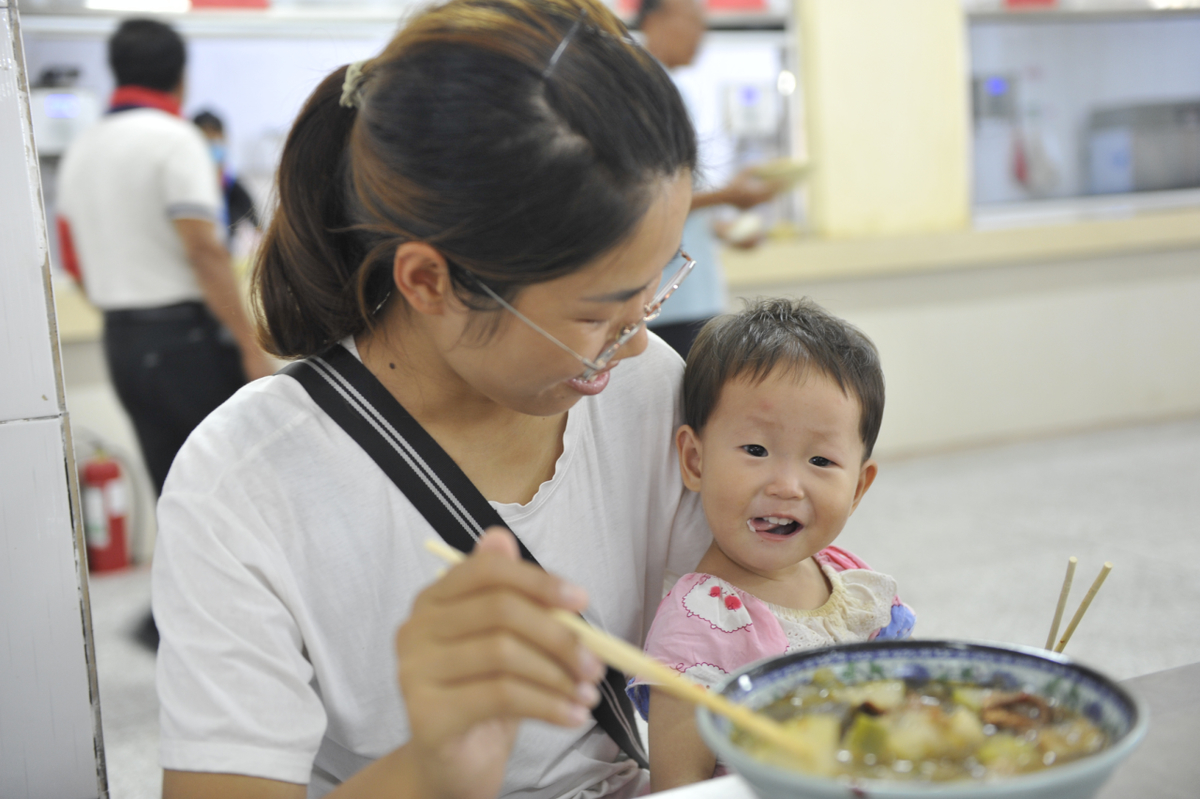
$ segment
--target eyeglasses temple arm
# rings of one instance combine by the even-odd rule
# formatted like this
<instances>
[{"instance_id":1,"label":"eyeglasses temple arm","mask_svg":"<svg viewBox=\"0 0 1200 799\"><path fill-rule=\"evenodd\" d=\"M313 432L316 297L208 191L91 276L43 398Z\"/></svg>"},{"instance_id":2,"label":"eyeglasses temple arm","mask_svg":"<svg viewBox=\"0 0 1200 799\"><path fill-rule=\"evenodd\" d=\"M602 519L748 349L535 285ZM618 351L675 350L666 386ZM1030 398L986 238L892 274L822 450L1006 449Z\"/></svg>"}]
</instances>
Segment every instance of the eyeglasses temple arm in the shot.
<instances>
[{"instance_id":1,"label":"eyeglasses temple arm","mask_svg":"<svg viewBox=\"0 0 1200 799\"><path fill-rule=\"evenodd\" d=\"M493 299L506 309L512 313L537 332L560 348L569 353L581 361L587 369L597 371L602 367L597 365L594 361L579 354L548 332L543 329L509 303L504 300L482 281L476 283Z\"/></svg>"}]
</instances>

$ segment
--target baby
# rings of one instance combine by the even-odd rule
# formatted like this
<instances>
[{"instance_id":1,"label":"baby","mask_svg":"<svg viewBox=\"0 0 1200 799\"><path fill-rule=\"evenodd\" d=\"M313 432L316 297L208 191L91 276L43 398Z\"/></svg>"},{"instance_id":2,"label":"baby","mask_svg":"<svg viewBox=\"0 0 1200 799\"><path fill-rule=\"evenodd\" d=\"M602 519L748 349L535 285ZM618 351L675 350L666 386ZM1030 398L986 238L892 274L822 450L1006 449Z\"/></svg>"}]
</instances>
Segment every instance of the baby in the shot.
<instances>
[{"instance_id":1,"label":"baby","mask_svg":"<svg viewBox=\"0 0 1200 799\"><path fill-rule=\"evenodd\" d=\"M875 347L860 331L809 301L776 299L757 302L741 313L715 318L704 327L691 350L684 375L684 425L677 431L676 442L684 484L698 493L714 540L694 572L679 579L661 603L647 637L646 652L707 688L749 662L791 651L841 643L909 637L916 616L896 598L896 580L872 570L852 554L831 545L874 480L878 466L871 456L885 405L883 377ZM648 721L653 792L710 778L718 764L695 730L693 706L635 678L627 690Z\"/></svg>"}]
</instances>

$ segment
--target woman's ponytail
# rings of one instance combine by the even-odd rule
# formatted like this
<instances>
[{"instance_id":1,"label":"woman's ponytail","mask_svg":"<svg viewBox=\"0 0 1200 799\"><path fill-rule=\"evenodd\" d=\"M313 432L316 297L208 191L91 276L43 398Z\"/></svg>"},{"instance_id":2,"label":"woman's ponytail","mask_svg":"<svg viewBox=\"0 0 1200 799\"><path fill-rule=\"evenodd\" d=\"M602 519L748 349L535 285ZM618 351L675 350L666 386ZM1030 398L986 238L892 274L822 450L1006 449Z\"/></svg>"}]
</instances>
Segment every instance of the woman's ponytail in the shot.
<instances>
[{"instance_id":1,"label":"woman's ponytail","mask_svg":"<svg viewBox=\"0 0 1200 799\"><path fill-rule=\"evenodd\" d=\"M361 331L367 323L360 309L357 273L361 269L364 253L349 229L352 224L346 205L345 173L350 136L357 116L356 109L340 104L347 67L341 67L325 78L309 98L290 131L282 153L277 182L278 203L256 260L253 283L258 315L259 336L266 350L285 358L310 356L347 336Z\"/></svg>"}]
</instances>

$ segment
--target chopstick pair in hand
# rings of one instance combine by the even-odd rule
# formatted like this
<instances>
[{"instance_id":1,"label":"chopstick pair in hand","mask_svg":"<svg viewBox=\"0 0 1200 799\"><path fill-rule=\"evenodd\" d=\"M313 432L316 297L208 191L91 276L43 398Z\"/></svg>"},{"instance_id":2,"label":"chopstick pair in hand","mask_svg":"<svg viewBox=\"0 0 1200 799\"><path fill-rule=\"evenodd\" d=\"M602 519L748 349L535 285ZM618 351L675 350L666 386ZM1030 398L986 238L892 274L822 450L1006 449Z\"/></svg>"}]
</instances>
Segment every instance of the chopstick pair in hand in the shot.
<instances>
[{"instance_id":1,"label":"chopstick pair in hand","mask_svg":"<svg viewBox=\"0 0 1200 799\"><path fill-rule=\"evenodd\" d=\"M1077 557L1073 556L1069 558L1067 570L1045 649L1061 653L1072 635L1113 566L1112 562L1106 562L1075 613L1062 637L1055 646L1055 641L1071 587L1076 566L1078 561Z\"/></svg>"},{"instance_id":2,"label":"chopstick pair in hand","mask_svg":"<svg viewBox=\"0 0 1200 799\"><path fill-rule=\"evenodd\" d=\"M635 675L653 683L655 687L683 700L702 706L728 719L740 727L804 760L810 760L814 753L804 740L791 734L779 723L744 706L733 703L722 696L687 680L673 669L644 654L641 650L620 639L594 628L577 615L562 609L555 609L550 612L556 619L576 633L582 644L606 663L629 675ZM451 564L461 562L465 555L439 540L430 539L425 542L426 549Z\"/></svg>"}]
</instances>

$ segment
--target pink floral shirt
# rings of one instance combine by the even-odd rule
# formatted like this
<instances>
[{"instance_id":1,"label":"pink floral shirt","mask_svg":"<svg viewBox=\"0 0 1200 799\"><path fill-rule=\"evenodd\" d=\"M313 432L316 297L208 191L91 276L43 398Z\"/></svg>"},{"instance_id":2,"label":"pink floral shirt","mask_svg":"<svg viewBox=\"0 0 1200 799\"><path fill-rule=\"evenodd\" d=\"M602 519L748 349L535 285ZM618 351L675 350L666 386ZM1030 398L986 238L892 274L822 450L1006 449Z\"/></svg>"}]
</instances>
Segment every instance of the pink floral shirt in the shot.
<instances>
[{"instance_id":1,"label":"pink floral shirt","mask_svg":"<svg viewBox=\"0 0 1200 799\"><path fill-rule=\"evenodd\" d=\"M825 605L813 610L797 610L769 603L713 575L693 572L680 578L661 602L646 639L645 652L697 683L710 688L731 672L757 660L795 650L884 638L908 638L916 616L897 598L894 578L874 571L853 554L831 546L814 556L833 588ZM648 683L635 677L627 689L644 718L648 711Z\"/></svg>"}]
</instances>

